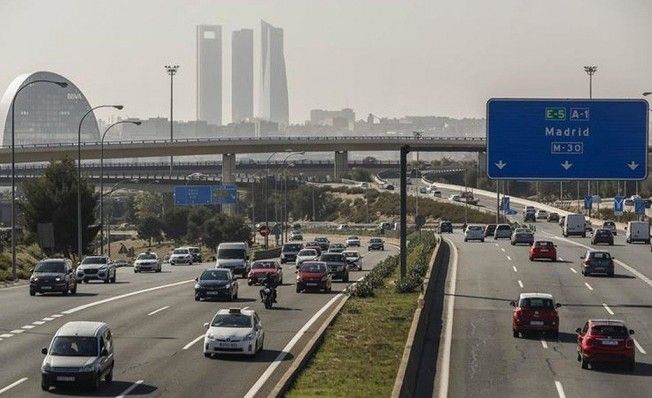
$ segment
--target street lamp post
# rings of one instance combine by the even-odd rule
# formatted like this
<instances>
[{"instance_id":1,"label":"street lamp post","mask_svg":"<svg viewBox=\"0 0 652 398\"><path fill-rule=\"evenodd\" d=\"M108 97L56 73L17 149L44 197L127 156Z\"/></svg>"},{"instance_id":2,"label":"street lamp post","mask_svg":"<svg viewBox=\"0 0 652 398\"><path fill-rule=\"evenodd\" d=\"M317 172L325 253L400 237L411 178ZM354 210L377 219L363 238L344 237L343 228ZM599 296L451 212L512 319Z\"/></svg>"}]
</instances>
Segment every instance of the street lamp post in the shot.
<instances>
[{"instance_id":1,"label":"street lamp post","mask_svg":"<svg viewBox=\"0 0 652 398\"><path fill-rule=\"evenodd\" d=\"M268 158L266 162L265 185L264 184L265 216L265 226L268 232L269 230L268 215L268 202L269 198L268 191L269 167L269 163L271 159L277 152L273 152ZM268 249L268 240L269 232L265 237L265 249Z\"/></svg>"},{"instance_id":2,"label":"street lamp post","mask_svg":"<svg viewBox=\"0 0 652 398\"><path fill-rule=\"evenodd\" d=\"M593 75L597 72L598 67L594 65L590 66L584 66L584 71L588 74L589 78L589 99L592 99L592 79ZM590 180L587 180L587 195L589 196L591 195L590 188ZM590 209L589 207L588 212L589 217L591 217L591 207Z\"/></svg>"},{"instance_id":3,"label":"street lamp post","mask_svg":"<svg viewBox=\"0 0 652 398\"><path fill-rule=\"evenodd\" d=\"M81 129L83 122L86 117L97 109L104 108L113 108L119 110L123 109L123 105L100 105L90 109L81 117L78 127L78 141L77 146L78 150L77 169L77 231L78 237L77 242L78 256L78 260L81 261L82 255L82 246L83 242L82 233L82 220L81 197Z\"/></svg>"},{"instance_id":4,"label":"street lamp post","mask_svg":"<svg viewBox=\"0 0 652 398\"><path fill-rule=\"evenodd\" d=\"M165 65L166 72L169 74L170 78L170 140L171 146L173 141L173 81L174 77L178 71L180 65ZM170 159L170 179L172 178L173 166L173 157L171 154Z\"/></svg>"},{"instance_id":5,"label":"street lamp post","mask_svg":"<svg viewBox=\"0 0 652 398\"><path fill-rule=\"evenodd\" d=\"M100 255L104 255L104 189L103 167L104 153L104 140L106 135L111 128L119 124L127 124L125 123L133 124L137 126L141 125L141 121L135 121L124 120L115 123L109 126L104 132L101 138L100 175L100 223L101 227L100 244Z\"/></svg>"},{"instance_id":6,"label":"street lamp post","mask_svg":"<svg viewBox=\"0 0 652 398\"><path fill-rule=\"evenodd\" d=\"M292 152L287 155L284 159L282 163L282 167L285 167L285 165L287 161L290 157L295 156L305 155L305 151L300 151L302 152ZM285 180L285 184L286 184L285 188L284 201L284 209L285 213L284 217L287 217L286 211L287 209L287 180ZM283 218L281 226L282 226L281 235L283 235L285 232L285 236L286 234L285 228L286 230L285 218ZM285 168L284 171L285 173Z\"/></svg>"},{"instance_id":7,"label":"street lamp post","mask_svg":"<svg viewBox=\"0 0 652 398\"><path fill-rule=\"evenodd\" d=\"M12 99L11 106L11 168L12 172L11 179L11 237L12 259L12 277L15 283L17 281L16 260L16 240L15 236L16 222L15 195L15 102L18 95L22 90L36 83L44 83L55 84L62 88L66 88L69 83L55 81L44 79L38 79L25 84L17 90Z\"/></svg>"}]
</instances>

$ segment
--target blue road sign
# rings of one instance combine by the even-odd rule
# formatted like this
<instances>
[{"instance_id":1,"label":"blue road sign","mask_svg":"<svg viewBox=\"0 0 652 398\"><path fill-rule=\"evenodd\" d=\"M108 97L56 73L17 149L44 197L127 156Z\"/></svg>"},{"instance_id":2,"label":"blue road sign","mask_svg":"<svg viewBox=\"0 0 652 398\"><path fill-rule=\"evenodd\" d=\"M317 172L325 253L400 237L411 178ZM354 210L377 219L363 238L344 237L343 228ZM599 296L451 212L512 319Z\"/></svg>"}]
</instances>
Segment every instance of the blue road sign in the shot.
<instances>
[{"instance_id":1,"label":"blue road sign","mask_svg":"<svg viewBox=\"0 0 652 398\"><path fill-rule=\"evenodd\" d=\"M634 201L635 209L635 213L639 215L645 214L645 201L641 199L637 199Z\"/></svg>"},{"instance_id":2,"label":"blue road sign","mask_svg":"<svg viewBox=\"0 0 652 398\"><path fill-rule=\"evenodd\" d=\"M641 180L647 177L648 121L648 103L644 100L582 100L544 99L492 99L487 102L487 172L490 179L554 180L603 179Z\"/></svg>"},{"instance_id":3,"label":"blue road sign","mask_svg":"<svg viewBox=\"0 0 652 398\"><path fill-rule=\"evenodd\" d=\"M584 209L591 209L592 207L593 200L592 196L585 196L584 199Z\"/></svg>"},{"instance_id":4,"label":"blue road sign","mask_svg":"<svg viewBox=\"0 0 652 398\"><path fill-rule=\"evenodd\" d=\"M619 216L623 215L624 209L624 200L625 200L624 196L614 196L614 215Z\"/></svg>"},{"instance_id":5,"label":"blue road sign","mask_svg":"<svg viewBox=\"0 0 652 398\"><path fill-rule=\"evenodd\" d=\"M223 185L217 186L212 187L212 204L232 204L236 203L238 199L238 195L237 186L234 184L227 184Z\"/></svg>"},{"instance_id":6,"label":"blue road sign","mask_svg":"<svg viewBox=\"0 0 652 398\"><path fill-rule=\"evenodd\" d=\"M211 204L211 186L192 186L184 185L182 186L176 186L174 196L176 205L184 206L203 205L207 205Z\"/></svg>"},{"instance_id":7,"label":"blue road sign","mask_svg":"<svg viewBox=\"0 0 652 398\"><path fill-rule=\"evenodd\" d=\"M510 210L510 197L508 196L503 196L501 200L501 204L500 209L506 212Z\"/></svg>"}]
</instances>

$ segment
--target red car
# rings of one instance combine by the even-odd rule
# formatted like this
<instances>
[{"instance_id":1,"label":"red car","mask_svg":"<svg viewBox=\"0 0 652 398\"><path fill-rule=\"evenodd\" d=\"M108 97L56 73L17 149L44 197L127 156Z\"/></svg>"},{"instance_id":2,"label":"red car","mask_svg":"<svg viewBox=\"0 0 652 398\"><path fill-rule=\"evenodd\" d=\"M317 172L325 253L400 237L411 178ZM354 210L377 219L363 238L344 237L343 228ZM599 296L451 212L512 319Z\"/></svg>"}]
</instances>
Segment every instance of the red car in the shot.
<instances>
[{"instance_id":1,"label":"red car","mask_svg":"<svg viewBox=\"0 0 652 398\"><path fill-rule=\"evenodd\" d=\"M532 261L543 258L545 259L549 259L554 262L557 261L557 255L556 246L553 242L549 241L535 241L533 245L530 246L529 251L529 260Z\"/></svg>"},{"instance_id":2,"label":"red car","mask_svg":"<svg viewBox=\"0 0 652 398\"><path fill-rule=\"evenodd\" d=\"M559 327L559 317L556 309L562 306L559 303L555 304L552 294L540 293L521 293L517 302L513 301L509 303L515 307L513 311L512 320L513 337L518 338L520 334L524 335L529 332L551 332L554 339L558 339Z\"/></svg>"},{"instance_id":3,"label":"red car","mask_svg":"<svg viewBox=\"0 0 652 398\"><path fill-rule=\"evenodd\" d=\"M269 260L260 260L258 261L254 261L251 266L251 269L248 275L248 285L260 284L265 275L272 275L277 281L279 285L283 284L283 270L277 261Z\"/></svg>"},{"instance_id":4,"label":"red car","mask_svg":"<svg viewBox=\"0 0 652 398\"><path fill-rule=\"evenodd\" d=\"M594 363L599 362L612 363L617 362L624 363L630 371L635 368L635 345L633 339L629 336L635 333L633 330L628 330L624 322L619 320L601 320L588 320L583 327L576 330L578 334L577 339L577 348L578 352L577 359L580 362L583 369L587 369L590 364L592 368Z\"/></svg>"},{"instance_id":5,"label":"red car","mask_svg":"<svg viewBox=\"0 0 652 398\"><path fill-rule=\"evenodd\" d=\"M296 292L299 293L302 291L312 289L320 291L330 292L332 287L332 278L328 271L327 263L319 261L306 261L302 263L297 271L296 286Z\"/></svg>"}]
</instances>

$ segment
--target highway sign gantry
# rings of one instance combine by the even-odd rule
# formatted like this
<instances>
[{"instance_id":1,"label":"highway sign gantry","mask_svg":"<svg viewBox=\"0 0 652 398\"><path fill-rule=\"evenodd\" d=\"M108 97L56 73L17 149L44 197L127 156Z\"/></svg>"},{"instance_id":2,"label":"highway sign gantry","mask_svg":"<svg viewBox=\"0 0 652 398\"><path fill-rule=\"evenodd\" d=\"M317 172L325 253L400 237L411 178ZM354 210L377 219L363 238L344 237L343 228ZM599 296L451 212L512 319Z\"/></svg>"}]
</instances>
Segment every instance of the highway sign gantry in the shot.
<instances>
[{"instance_id":1,"label":"highway sign gantry","mask_svg":"<svg viewBox=\"0 0 652 398\"><path fill-rule=\"evenodd\" d=\"M604 179L641 180L647 177L648 123L648 103L644 100L580 100L558 99L492 99L487 102L487 175L492 179L547 180L571 180Z\"/></svg>"}]
</instances>

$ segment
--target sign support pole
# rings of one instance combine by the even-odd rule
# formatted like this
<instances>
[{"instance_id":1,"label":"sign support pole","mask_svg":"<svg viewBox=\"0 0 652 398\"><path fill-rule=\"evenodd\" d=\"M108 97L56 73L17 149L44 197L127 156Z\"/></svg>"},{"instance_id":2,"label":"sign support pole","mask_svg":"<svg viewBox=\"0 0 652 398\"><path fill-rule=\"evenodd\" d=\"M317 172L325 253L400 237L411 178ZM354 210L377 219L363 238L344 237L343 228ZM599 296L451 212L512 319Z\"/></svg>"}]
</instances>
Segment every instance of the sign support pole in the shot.
<instances>
[{"instance_id":1,"label":"sign support pole","mask_svg":"<svg viewBox=\"0 0 652 398\"><path fill-rule=\"evenodd\" d=\"M407 155L410 151L409 146L406 145L401 147L400 152L400 255L399 253L400 261L400 277L402 281L405 278L407 265L406 266L407 258L407 241L406 237L407 221L407 183L406 179L407 167Z\"/></svg>"}]
</instances>

